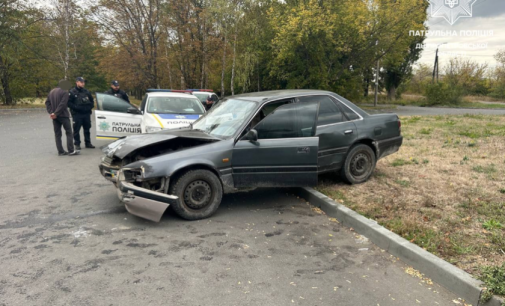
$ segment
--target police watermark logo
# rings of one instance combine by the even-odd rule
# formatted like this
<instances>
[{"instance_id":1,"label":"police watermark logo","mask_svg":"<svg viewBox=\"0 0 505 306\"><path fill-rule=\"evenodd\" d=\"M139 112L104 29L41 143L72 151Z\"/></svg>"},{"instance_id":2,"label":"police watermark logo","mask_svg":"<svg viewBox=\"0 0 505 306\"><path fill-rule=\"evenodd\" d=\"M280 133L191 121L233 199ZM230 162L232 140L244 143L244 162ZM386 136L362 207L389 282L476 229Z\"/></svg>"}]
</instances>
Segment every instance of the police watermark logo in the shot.
<instances>
[{"instance_id":1,"label":"police watermark logo","mask_svg":"<svg viewBox=\"0 0 505 306\"><path fill-rule=\"evenodd\" d=\"M468 18L472 17L473 13L473 5L479 0L429 0L431 8L431 16L434 17L444 18L449 24L453 25L461 18Z\"/></svg>"},{"instance_id":2,"label":"police watermark logo","mask_svg":"<svg viewBox=\"0 0 505 306\"><path fill-rule=\"evenodd\" d=\"M108 122L102 121L101 123L100 121L99 128L100 130L106 132L104 131L108 131L110 128L110 124Z\"/></svg>"}]
</instances>

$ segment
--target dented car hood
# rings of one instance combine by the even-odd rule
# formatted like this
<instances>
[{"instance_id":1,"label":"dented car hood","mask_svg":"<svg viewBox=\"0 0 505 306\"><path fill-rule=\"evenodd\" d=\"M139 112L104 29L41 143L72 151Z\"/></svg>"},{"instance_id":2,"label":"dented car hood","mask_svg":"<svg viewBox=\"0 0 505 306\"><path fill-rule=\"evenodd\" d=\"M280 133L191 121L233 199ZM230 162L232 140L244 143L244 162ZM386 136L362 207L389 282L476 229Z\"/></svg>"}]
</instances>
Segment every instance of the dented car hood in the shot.
<instances>
[{"instance_id":1,"label":"dented car hood","mask_svg":"<svg viewBox=\"0 0 505 306\"><path fill-rule=\"evenodd\" d=\"M216 140L222 140L198 130L182 129L184 130L166 131L156 133L135 135L128 136L119 139L105 147L102 151L109 157L115 156L122 159L134 151L147 146L166 141L180 137L185 138Z\"/></svg>"}]
</instances>

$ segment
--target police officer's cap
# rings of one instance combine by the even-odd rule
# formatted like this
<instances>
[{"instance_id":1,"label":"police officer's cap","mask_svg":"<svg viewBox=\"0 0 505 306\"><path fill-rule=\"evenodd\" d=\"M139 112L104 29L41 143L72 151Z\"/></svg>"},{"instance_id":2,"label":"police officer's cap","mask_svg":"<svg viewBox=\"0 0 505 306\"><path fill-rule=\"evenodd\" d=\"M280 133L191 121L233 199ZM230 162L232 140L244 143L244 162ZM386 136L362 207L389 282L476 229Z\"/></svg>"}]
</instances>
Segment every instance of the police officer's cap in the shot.
<instances>
[{"instance_id":1,"label":"police officer's cap","mask_svg":"<svg viewBox=\"0 0 505 306\"><path fill-rule=\"evenodd\" d=\"M76 82L85 82L85 79L82 77L77 77L76 80Z\"/></svg>"},{"instance_id":2,"label":"police officer's cap","mask_svg":"<svg viewBox=\"0 0 505 306\"><path fill-rule=\"evenodd\" d=\"M119 86L119 82L116 80L112 81L111 84L115 86Z\"/></svg>"}]
</instances>

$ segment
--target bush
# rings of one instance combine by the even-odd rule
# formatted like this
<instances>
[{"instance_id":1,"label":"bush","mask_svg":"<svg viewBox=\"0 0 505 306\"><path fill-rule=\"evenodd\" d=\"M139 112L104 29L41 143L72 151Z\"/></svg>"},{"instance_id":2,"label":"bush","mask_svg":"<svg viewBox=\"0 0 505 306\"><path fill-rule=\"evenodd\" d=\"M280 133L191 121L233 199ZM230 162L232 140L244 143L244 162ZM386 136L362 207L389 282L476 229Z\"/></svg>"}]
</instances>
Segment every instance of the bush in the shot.
<instances>
[{"instance_id":1,"label":"bush","mask_svg":"<svg viewBox=\"0 0 505 306\"><path fill-rule=\"evenodd\" d=\"M450 86L445 83L434 83L436 84L431 84L426 87L425 93L427 100L427 105L431 106L434 105L456 105L462 102L462 98L464 94L464 90L458 86Z\"/></svg>"}]
</instances>

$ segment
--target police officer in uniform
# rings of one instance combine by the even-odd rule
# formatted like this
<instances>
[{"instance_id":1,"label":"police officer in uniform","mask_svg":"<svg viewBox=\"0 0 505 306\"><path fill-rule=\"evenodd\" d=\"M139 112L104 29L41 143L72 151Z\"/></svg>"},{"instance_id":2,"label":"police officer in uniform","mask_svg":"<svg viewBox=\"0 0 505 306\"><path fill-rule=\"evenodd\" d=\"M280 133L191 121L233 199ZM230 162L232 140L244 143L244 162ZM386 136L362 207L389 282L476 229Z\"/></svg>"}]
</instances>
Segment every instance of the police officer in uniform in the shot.
<instances>
[{"instance_id":1,"label":"police officer in uniform","mask_svg":"<svg viewBox=\"0 0 505 306\"><path fill-rule=\"evenodd\" d=\"M76 86L69 91L68 107L70 108L73 120L74 141L75 149L80 150L81 149L80 144L81 143L80 136L80 129L83 128L85 144L85 148L96 148L91 143L90 137L91 119L92 110L94 107L94 101L90 92L84 88L85 84L85 79L79 76L76 80Z\"/></svg>"},{"instance_id":2,"label":"police officer in uniform","mask_svg":"<svg viewBox=\"0 0 505 306\"><path fill-rule=\"evenodd\" d=\"M115 80L111 82L111 88L107 91L105 93L122 99L129 103L130 103L129 98L125 91L121 90L120 87L119 82L116 80Z\"/></svg>"}]
</instances>

